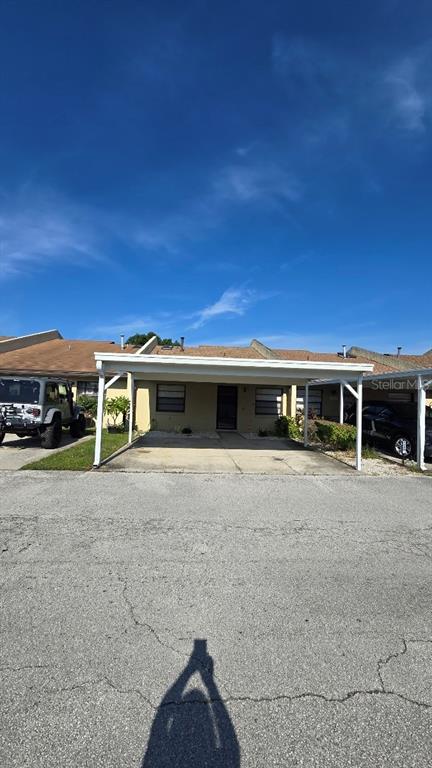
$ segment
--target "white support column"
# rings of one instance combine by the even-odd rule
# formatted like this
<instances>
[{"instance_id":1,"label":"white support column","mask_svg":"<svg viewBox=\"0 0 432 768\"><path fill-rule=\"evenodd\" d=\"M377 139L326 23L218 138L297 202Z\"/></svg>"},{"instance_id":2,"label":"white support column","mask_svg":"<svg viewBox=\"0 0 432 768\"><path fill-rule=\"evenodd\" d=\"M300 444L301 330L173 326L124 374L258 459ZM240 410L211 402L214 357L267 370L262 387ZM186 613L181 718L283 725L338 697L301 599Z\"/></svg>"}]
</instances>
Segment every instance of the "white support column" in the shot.
<instances>
[{"instance_id":1,"label":"white support column","mask_svg":"<svg viewBox=\"0 0 432 768\"><path fill-rule=\"evenodd\" d=\"M422 470L426 469L424 457L425 446L426 402L426 388L421 376L417 376L417 464L419 469Z\"/></svg>"},{"instance_id":2,"label":"white support column","mask_svg":"<svg viewBox=\"0 0 432 768\"><path fill-rule=\"evenodd\" d=\"M308 381L305 385L304 406L304 446L306 447L308 444L308 424L309 402L309 384Z\"/></svg>"},{"instance_id":3,"label":"white support column","mask_svg":"<svg viewBox=\"0 0 432 768\"><path fill-rule=\"evenodd\" d=\"M134 413L134 408L135 384L134 375L131 373L128 374L129 384L129 396L130 400L129 421L129 428L128 443L131 444L133 435Z\"/></svg>"},{"instance_id":4,"label":"white support column","mask_svg":"<svg viewBox=\"0 0 432 768\"><path fill-rule=\"evenodd\" d=\"M344 384L340 381L339 388L340 386L339 407L339 423L342 424L344 423Z\"/></svg>"},{"instance_id":5,"label":"white support column","mask_svg":"<svg viewBox=\"0 0 432 768\"><path fill-rule=\"evenodd\" d=\"M356 470L361 472L362 464L362 418L363 396L363 375L361 374L357 380L357 389L356 412Z\"/></svg>"},{"instance_id":6,"label":"white support column","mask_svg":"<svg viewBox=\"0 0 432 768\"><path fill-rule=\"evenodd\" d=\"M95 452L94 457L94 467L99 467L101 460L102 438L104 404L105 388L105 375L103 369L99 371L98 394L97 408L96 427Z\"/></svg>"}]
</instances>

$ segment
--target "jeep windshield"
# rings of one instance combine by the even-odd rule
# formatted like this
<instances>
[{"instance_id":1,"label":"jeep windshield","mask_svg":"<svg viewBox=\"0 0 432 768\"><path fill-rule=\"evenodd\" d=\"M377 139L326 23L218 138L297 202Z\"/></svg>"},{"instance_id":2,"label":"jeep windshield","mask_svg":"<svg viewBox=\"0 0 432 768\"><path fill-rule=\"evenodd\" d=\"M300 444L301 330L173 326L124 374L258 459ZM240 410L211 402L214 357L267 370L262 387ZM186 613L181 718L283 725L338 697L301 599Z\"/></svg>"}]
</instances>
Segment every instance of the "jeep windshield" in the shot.
<instances>
[{"instance_id":1,"label":"jeep windshield","mask_svg":"<svg viewBox=\"0 0 432 768\"><path fill-rule=\"evenodd\" d=\"M40 384L37 380L21 379L12 379L2 378L0 381L0 403L39 404Z\"/></svg>"}]
</instances>

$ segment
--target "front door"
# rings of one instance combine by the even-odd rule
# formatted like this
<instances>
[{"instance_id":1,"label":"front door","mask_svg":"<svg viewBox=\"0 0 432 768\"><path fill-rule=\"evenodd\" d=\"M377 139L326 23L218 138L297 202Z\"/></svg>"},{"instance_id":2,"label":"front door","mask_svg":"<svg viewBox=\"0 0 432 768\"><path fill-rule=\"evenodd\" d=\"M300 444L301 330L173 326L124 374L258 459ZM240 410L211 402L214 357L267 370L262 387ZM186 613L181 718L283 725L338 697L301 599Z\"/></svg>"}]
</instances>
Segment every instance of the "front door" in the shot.
<instances>
[{"instance_id":1,"label":"front door","mask_svg":"<svg viewBox=\"0 0 432 768\"><path fill-rule=\"evenodd\" d=\"M219 385L217 392L217 429L226 429L235 430L237 427L237 386L231 386Z\"/></svg>"}]
</instances>

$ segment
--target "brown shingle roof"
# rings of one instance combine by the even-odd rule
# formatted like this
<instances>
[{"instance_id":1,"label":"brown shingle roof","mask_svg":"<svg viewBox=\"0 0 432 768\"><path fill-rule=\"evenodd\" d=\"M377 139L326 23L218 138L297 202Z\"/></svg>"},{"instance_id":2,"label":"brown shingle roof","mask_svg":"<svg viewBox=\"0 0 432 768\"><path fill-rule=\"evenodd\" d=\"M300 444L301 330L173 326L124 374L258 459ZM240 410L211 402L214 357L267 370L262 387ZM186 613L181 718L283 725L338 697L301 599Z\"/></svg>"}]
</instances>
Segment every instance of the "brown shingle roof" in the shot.
<instances>
[{"instance_id":1,"label":"brown shingle roof","mask_svg":"<svg viewBox=\"0 0 432 768\"><path fill-rule=\"evenodd\" d=\"M324 362L356 363L373 364L373 373L385 373L397 370L390 364L380 363L363 356L359 356L343 358L342 356L332 352L313 352L306 350L274 349L275 355L281 359L290 360Z\"/></svg>"},{"instance_id":2,"label":"brown shingle roof","mask_svg":"<svg viewBox=\"0 0 432 768\"><path fill-rule=\"evenodd\" d=\"M182 355L191 356L214 357L222 357L248 359L257 359L263 357L257 350L250 347L234 347L210 345L200 345L195 347L185 347L183 351L177 346L170 348L164 348L160 346L155 347L151 354L166 355Z\"/></svg>"},{"instance_id":3,"label":"brown shingle roof","mask_svg":"<svg viewBox=\"0 0 432 768\"><path fill-rule=\"evenodd\" d=\"M427 353L420 355L400 355L399 359L402 360L406 369L427 368L432 368L432 354Z\"/></svg>"},{"instance_id":4,"label":"brown shingle roof","mask_svg":"<svg viewBox=\"0 0 432 768\"><path fill-rule=\"evenodd\" d=\"M81 375L85 374L96 375L96 371L94 355L95 352L121 352L121 345L105 341L92 340L88 341L59 339L54 339L24 348L3 352L0 356L0 373L43 373L69 376L73 374ZM128 347L127 352L136 351L136 347Z\"/></svg>"}]
</instances>

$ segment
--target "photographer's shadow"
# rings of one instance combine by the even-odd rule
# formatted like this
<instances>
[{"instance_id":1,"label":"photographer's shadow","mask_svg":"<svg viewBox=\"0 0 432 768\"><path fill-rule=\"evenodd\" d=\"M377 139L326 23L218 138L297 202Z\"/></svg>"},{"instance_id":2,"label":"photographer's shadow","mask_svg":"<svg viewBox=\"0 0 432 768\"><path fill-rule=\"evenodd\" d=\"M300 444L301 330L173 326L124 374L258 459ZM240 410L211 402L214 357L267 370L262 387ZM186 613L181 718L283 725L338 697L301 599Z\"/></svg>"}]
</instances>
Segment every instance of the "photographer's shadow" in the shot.
<instances>
[{"instance_id":1,"label":"photographer's shadow","mask_svg":"<svg viewBox=\"0 0 432 768\"><path fill-rule=\"evenodd\" d=\"M172 686L168 689L159 706L152 725L146 752L140 768L240 768L240 749L234 728L213 677L213 661L211 656L207 654L206 641L196 639L194 643L194 648L186 666ZM194 674L199 674L203 687L191 686L191 679Z\"/></svg>"}]
</instances>

